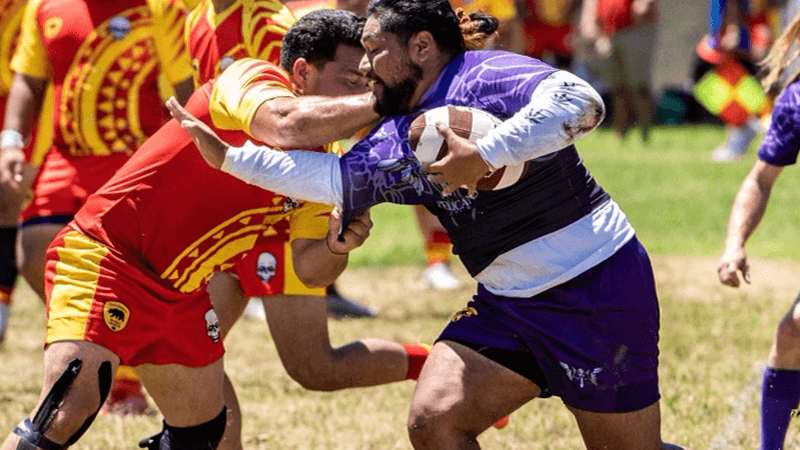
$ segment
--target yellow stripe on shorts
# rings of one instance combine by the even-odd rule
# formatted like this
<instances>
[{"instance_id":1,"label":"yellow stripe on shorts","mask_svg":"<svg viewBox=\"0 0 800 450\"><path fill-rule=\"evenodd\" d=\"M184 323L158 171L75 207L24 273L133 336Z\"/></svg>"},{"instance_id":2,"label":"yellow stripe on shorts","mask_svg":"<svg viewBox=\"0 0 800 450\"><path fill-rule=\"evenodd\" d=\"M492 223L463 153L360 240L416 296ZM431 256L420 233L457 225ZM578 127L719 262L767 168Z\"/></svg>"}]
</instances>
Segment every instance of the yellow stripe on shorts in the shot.
<instances>
[{"instance_id":1,"label":"yellow stripe on shorts","mask_svg":"<svg viewBox=\"0 0 800 450\"><path fill-rule=\"evenodd\" d=\"M78 232L69 232L64 237L64 245L57 250L59 259L56 265L56 272L53 283L53 287L50 298L50 305L47 329L46 344L64 340L83 340L90 311L93 303L99 277L100 263L108 253L108 248Z\"/></svg>"},{"instance_id":2,"label":"yellow stripe on shorts","mask_svg":"<svg viewBox=\"0 0 800 450\"><path fill-rule=\"evenodd\" d=\"M326 295L326 290L324 287L320 288L309 288L301 282L294 270L292 257L291 244L287 242L284 245L284 294L295 295L317 295L322 296Z\"/></svg>"}]
</instances>

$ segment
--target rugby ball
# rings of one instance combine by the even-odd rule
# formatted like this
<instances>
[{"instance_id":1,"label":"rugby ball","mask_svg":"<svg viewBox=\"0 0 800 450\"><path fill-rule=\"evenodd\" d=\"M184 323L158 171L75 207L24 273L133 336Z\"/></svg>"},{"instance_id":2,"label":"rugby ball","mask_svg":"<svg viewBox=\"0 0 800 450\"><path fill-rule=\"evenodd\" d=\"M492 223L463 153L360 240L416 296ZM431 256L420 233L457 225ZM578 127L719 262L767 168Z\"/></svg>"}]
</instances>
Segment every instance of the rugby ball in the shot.
<instances>
[{"instance_id":1,"label":"rugby ball","mask_svg":"<svg viewBox=\"0 0 800 450\"><path fill-rule=\"evenodd\" d=\"M449 105L436 108L427 111L415 118L410 125L408 133L408 140L411 148L418 160L423 163L431 163L441 159L448 153L447 144L436 128L436 124L440 122L450 127L458 136L474 141L484 136L503 121L493 115L480 109L470 107ZM511 186L526 175L531 165L527 162L522 165L501 167L480 181L477 186L478 190L497 190Z\"/></svg>"}]
</instances>

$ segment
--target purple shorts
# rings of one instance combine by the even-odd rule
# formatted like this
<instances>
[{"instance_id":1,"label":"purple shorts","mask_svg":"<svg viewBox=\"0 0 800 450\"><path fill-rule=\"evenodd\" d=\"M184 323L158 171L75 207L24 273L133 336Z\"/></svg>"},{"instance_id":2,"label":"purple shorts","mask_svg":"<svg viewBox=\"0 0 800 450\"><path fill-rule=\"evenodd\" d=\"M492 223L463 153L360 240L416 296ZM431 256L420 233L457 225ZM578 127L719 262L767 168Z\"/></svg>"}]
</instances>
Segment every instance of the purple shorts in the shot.
<instances>
[{"instance_id":1,"label":"purple shorts","mask_svg":"<svg viewBox=\"0 0 800 450\"><path fill-rule=\"evenodd\" d=\"M658 376L659 309L652 269L648 255L635 237L607 260L566 282L529 298L513 298L494 295L480 285L476 294L465 309L457 313L438 338L463 343L505 366L531 379L542 387L542 397L559 396L568 406L595 412L632 412L659 401Z\"/></svg>"}]
</instances>

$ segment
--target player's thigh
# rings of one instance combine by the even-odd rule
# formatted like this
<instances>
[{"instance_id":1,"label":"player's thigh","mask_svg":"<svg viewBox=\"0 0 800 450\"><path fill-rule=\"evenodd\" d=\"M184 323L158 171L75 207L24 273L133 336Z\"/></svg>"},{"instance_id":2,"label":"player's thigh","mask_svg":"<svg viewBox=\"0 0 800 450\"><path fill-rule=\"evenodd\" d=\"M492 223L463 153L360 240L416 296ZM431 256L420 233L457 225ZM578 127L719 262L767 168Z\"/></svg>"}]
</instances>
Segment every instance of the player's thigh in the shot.
<instances>
[{"instance_id":1,"label":"player's thigh","mask_svg":"<svg viewBox=\"0 0 800 450\"><path fill-rule=\"evenodd\" d=\"M32 264L41 261L42 266L44 261L47 249L49 245L60 231L64 228L64 224L61 223L57 224L44 224L28 225L20 228L18 235L19 247L21 251L20 258L25 262Z\"/></svg>"},{"instance_id":2,"label":"player's thigh","mask_svg":"<svg viewBox=\"0 0 800 450\"><path fill-rule=\"evenodd\" d=\"M587 449L649 450L658 450L662 448L660 432L660 414L659 403L657 402L651 405L636 411L624 413L603 413L587 411L569 407L575 417Z\"/></svg>"},{"instance_id":3,"label":"player's thigh","mask_svg":"<svg viewBox=\"0 0 800 450\"><path fill-rule=\"evenodd\" d=\"M262 298L270 332L280 357L286 368L290 369L292 364L311 361L323 362L328 359L332 349L329 338L327 320L327 303L325 297L313 295L294 295L280 294Z\"/></svg>"},{"instance_id":4,"label":"player's thigh","mask_svg":"<svg viewBox=\"0 0 800 450\"><path fill-rule=\"evenodd\" d=\"M532 381L465 346L452 341L439 341L434 346L421 372L413 398L409 420L410 427L444 426L464 432L479 434L501 418L507 415L538 396L541 392L540 388Z\"/></svg>"},{"instance_id":5,"label":"player's thigh","mask_svg":"<svg viewBox=\"0 0 800 450\"><path fill-rule=\"evenodd\" d=\"M242 291L238 278L235 276L226 272L218 272L210 280L207 287L211 302L218 317L220 322L220 329L223 335L226 336L234 324L242 314L247 305L248 299Z\"/></svg>"},{"instance_id":6,"label":"player's thigh","mask_svg":"<svg viewBox=\"0 0 800 450\"><path fill-rule=\"evenodd\" d=\"M148 392L153 398L168 424L175 427L189 427L207 422L218 416L223 407L224 378L223 361L220 357L217 361L202 367L192 367L176 364L166 364L162 365L148 364L139 365L135 369Z\"/></svg>"},{"instance_id":7,"label":"player's thigh","mask_svg":"<svg viewBox=\"0 0 800 450\"><path fill-rule=\"evenodd\" d=\"M53 419L45 434L48 439L58 443L64 443L74 435L87 419L98 410L104 400L103 395L108 393L115 372L119 364L119 359L113 352L99 345L83 341L59 341L48 345L44 352L44 379L43 388L35 411L40 409L45 398L52 390L54 395L59 391L63 392L63 401L58 403ZM59 387L53 387L60 380Z\"/></svg>"}]
</instances>

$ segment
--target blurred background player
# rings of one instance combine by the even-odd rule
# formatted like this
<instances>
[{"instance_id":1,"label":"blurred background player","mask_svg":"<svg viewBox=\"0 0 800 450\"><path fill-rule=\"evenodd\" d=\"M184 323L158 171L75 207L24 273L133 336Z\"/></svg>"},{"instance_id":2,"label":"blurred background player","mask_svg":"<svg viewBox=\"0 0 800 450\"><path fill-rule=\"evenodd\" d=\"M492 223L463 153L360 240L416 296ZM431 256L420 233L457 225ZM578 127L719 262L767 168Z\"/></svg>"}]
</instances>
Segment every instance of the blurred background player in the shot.
<instances>
[{"instance_id":1,"label":"blurred background player","mask_svg":"<svg viewBox=\"0 0 800 450\"><path fill-rule=\"evenodd\" d=\"M22 189L7 189L4 181L0 178L0 344L2 344L7 331L12 294L17 278L18 272L16 264L16 239L19 215L30 194L29 188L38 167L51 143L52 126L49 118L42 118L32 132L30 140L24 146L25 161L22 171L23 178ZM18 40L25 3L21 0L5 0L0 5L0 69L0 129L4 118L6 101L14 75L10 67L10 62ZM5 133L0 139L5 141L5 145L0 141L0 148L6 145L12 145L22 137L11 133ZM52 102L52 89L48 89L44 102L43 110L51 112ZM0 149L0 161L2 161L2 153Z\"/></svg>"},{"instance_id":2,"label":"blurred background player","mask_svg":"<svg viewBox=\"0 0 800 450\"><path fill-rule=\"evenodd\" d=\"M696 99L710 112L720 118L727 128L726 140L712 151L710 158L715 161L733 161L744 155L752 141L762 129L761 119L769 114L770 105L755 76L757 72L756 64L766 55L773 41L773 25L771 21L777 17L767 0L711 0L709 4L708 31L696 46L696 53L692 76L694 83L693 91Z\"/></svg>"},{"instance_id":3,"label":"blurred background player","mask_svg":"<svg viewBox=\"0 0 800 450\"><path fill-rule=\"evenodd\" d=\"M17 259L20 272L36 294L44 300L44 272L45 250L56 235L73 217L88 196L108 180L146 138L160 127L169 117L159 90L159 77L164 76L179 97L185 100L192 91L191 69L182 36L185 16L181 4L171 0L128 0L109 2L35 0L28 2L22 20L20 41L10 66L15 74L7 101L3 133L15 139L3 141L0 177L7 191L21 195L26 188L22 175L25 159L23 147L41 111L46 88L51 82L54 88L53 129L53 146L46 155L32 186L33 197L20 216ZM139 383L132 372L123 369L110 399L109 412L144 413L147 408Z\"/></svg>"},{"instance_id":4,"label":"blurred background player","mask_svg":"<svg viewBox=\"0 0 800 450\"><path fill-rule=\"evenodd\" d=\"M572 17L577 11L579 0L517 0L517 8L523 20L524 54L542 60L553 66L563 70L570 70L572 66L574 50Z\"/></svg>"},{"instance_id":5,"label":"blurred background player","mask_svg":"<svg viewBox=\"0 0 800 450\"><path fill-rule=\"evenodd\" d=\"M647 142L653 122L652 75L653 56L655 52L657 9L657 0L582 0L579 26L582 56L591 72L610 90L612 98L610 107L612 127L620 138L637 125L640 130L642 141Z\"/></svg>"},{"instance_id":6,"label":"blurred background player","mask_svg":"<svg viewBox=\"0 0 800 450\"><path fill-rule=\"evenodd\" d=\"M740 287L739 270L745 282L750 283L750 268L745 249L745 243L756 229L764 215L773 187L785 167L796 163L800 144L800 85L796 68L792 65L799 59L796 50L800 37L800 16L798 14L775 44L763 63L766 75L763 80L764 89L772 96L779 96L773 109L770 125L758 150L758 159L743 181L735 198L729 218L724 250L717 269L720 283L736 288ZM798 296L778 325L766 368L763 375L761 409L761 450L779 450L783 447L790 420L795 415L800 399L800 296ZM786 71L793 67L795 72Z\"/></svg>"}]
</instances>

